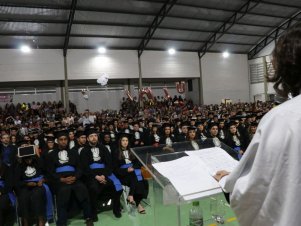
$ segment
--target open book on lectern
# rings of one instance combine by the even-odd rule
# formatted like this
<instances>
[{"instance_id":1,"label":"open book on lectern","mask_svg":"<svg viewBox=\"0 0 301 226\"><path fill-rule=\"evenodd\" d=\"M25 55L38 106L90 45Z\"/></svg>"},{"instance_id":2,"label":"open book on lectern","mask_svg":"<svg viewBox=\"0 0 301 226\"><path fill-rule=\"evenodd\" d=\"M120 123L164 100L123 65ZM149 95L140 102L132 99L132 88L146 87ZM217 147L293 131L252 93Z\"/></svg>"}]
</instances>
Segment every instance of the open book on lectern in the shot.
<instances>
[{"instance_id":1,"label":"open book on lectern","mask_svg":"<svg viewBox=\"0 0 301 226\"><path fill-rule=\"evenodd\" d=\"M225 170L231 172L235 168L238 163L238 161L234 159L229 155L222 149L218 147L210 148L191 151L186 151L187 156L182 157L178 159L166 162L154 163L153 166L158 172L169 180L174 187L178 193L182 200L190 200L209 196L215 194L221 193L222 191L217 181L213 177L218 170Z\"/></svg>"}]
</instances>

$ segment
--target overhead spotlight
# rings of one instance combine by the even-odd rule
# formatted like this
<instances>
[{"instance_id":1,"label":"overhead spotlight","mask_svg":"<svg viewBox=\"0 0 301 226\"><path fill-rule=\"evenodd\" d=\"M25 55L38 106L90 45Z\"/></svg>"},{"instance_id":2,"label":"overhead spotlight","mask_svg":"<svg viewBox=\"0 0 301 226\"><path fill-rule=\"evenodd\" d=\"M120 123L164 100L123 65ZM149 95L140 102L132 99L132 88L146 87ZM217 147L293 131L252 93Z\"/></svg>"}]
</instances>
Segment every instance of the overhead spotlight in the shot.
<instances>
[{"instance_id":1,"label":"overhead spotlight","mask_svg":"<svg viewBox=\"0 0 301 226\"><path fill-rule=\"evenodd\" d=\"M106 53L106 48L104 47L99 47L98 50L99 53Z\"/></svg>"},{"instance_id":2,"label":"overhead spotlight","mask_svg":"<svg viewBox=\"0 0 301 226\"><path fill-rule=\"evenodd\" d=\"M170 55L174 55L176 52L176 50L172 48L171 47L168 51L168 52Z\"/></svg>"},{"instance_id":3,"label":"overhead spotlight","mask_svg":"<svg viewBox=\"0 0 301 226\"><path fill-rule=\"evenodd\" d=\"M29 46L25 45L24 45L22 46L21 46L20 50L25 53L27 53L31 52L31 48Z\"/></svg>"},{"instance_id":4,"label":"overhead spotlight","mask_svg":"<svg viewBox=\"0 0 301 226\"><path fill-rule=\"evenodd\" d=\"M228 53L230 52L227 51L223 52L223 56L224 58L228 58L230 54Z\"/></svg>"}]
</instances>

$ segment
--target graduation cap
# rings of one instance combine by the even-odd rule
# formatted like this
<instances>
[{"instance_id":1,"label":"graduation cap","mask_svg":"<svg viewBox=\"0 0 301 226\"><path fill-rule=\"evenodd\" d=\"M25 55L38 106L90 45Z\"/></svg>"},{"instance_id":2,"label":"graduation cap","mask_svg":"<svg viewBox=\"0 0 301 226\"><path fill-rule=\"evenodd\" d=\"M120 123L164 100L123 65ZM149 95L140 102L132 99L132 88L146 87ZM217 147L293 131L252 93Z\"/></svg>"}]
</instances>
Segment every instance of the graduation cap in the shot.
<instances>
[{"instance_id":1,"label":"graduation cap","mask_svg":"<svg viewBox=\"0 0 301 226\"><path fill-rule=\"evenodd\" d=\"M98 132L96 128L90 128L85 131L86 136L88 136L92 134L98 134Z\"/></svg>"},{"instance_id":2,"label":"graduation cap","mask_svg":"<svg viewBox=\"0 0 301 226\"><path fill-rule=\"evenodd\" d=\"M114 127L114 122L113 121L109 121L107 124L107 126L113 125Z\"/></svg>"},{"instance_id":3,"label":"graduation cap","mask_svg":"<svg viewBox=\"0 0 301 226\"><path fill-rule=\"evenodd\" d=\"M111 133L110 131L105 131L101 133L102 137L106 136L104 135L109 135L110 137Z\"/></svg>"},{"instance_id":4,"label":"graduation cap","mask_svg":"<svg viewBox=\"0 0 301 226\"><path fill-rule=\"evenodd\" d=\"M250 125L250 126L257 127L258 125L258 123L256 122L252 122Z\"/></svg>"},{"instance_id":5,"label":"graduation cap","mask_svg":"<svg viewBox=\"0 0 301 226\"><path fill-rule=\"evenodd\" d=\"M17 144L19 147L23 145L28 145L30 141L31 140L25 140L23 139L19 141L18 140Z\"/></svg>"},{"instance_id":6,"label":"graduation cap","mask_svg":"<svg viewBox=\"0 0 301 226\"><path fill-rule=\"evenodd\" d=\"M46 142L54 142L55 141L55 137L53 136L45 136L46 140Z\"/></svg>"},{"instance_id":7,"label":"graduation cap","mask_svg":"<svg viewBox=\"0 0 301 226\"><path fill-rule=\"evenodd\" d=\"M78 138L84 135L86 136L86 134L84 130L77 130L75 136L76 134L77 139Z\"/></svg>"},{"instance_id":8,"label":"graduation cap","mask_svg":"<svg viewBox=\"0 0 301 226\"><path fill-rule=\"evenodd\" d=\"M63 137L61 136L66 136L68 139L68 130L59 130L55 132L55 137L58 138Z\"/></svg>"},{"instance_id":9,"label":"graduation cap","mask_svg":"<svg viewBox=\"0 0 301 226\"><path fill-rule=\"evenodd\" d=\"M195 126L198 127L200 125L204 125L204 122L203 121L200 121L196 122Z\"/></svg>"},{"instance_id":10,"label":"graduation cap","mask_svg":"<svg viewBox=\"0 0 301 226\"><path fill-rule=\"evenodd\" d=\"M228 125L228 127L235 126L237 126L237 123L234 121L230 121Z\"/></svg>"},{"instance_id":11,"label":"graduation cap","mask_svg":"<svg viewBox=\"0 0 301 226\"><path fill-rule=\"evenodd\" d=\"M131 140L133 136L134 135L130 133L126 133L123 132L119 133L117 135L118 140L120 140L124 137L127 137L129 141L130 140Z\"/></svg>"},{"instance_id":12,"label":"graduation cap","mask_svg":"<svg viewBox=\"0 0 301 226\"><path fill-rule=\"evenodd\" d=\"M218 124L214 122L213 123L209 123L208 126L209 131L212 127L217 126L218 128Z\"/></svg>"},{"instance_id":13,"label":"graduation cap","mask_svg":"<svg viewBox=\"0 0 301 226\"><path fill-rule=\"evenodd\" d=\"M184 126L188 127L190 124L186 121L182 123L181 127L186 127Z\"/></svg>"},{"instance_id":14,"label":"graduation cap","mask_svg":"<svg viewBox=\"0 0 301 226\"><path fill-rule=\"evenodd\" d=\"M11 126L10 131L14 131L12 130L17 131L18 131L18 127L14 127L16 126L12 127Z\"/></svg>"},{"instance_id":15,"label":"graduation cap","mask_svg":"<svg viewBox=\"0 0 301 226\"><path fill-rule=\"evenodd\" d=\"M27 157L36 155L34 145L28 145L30 146L20 147L18 149L18 157ZM25 142L24 144L26 144Z\"/></svg>"},{"instance_id":16,"label":"graduation cap","mask_svg":"<svg viewBox=\"0 0 301 226\"><path fill-rule=\"evenodd\" d=\"M168 127L171 127L171 124L169 123L164 123L162 126L162 128L166 129L164 128Z\"/></svg>"},{"instance_id":17,"label":"graduation cap","mask_svg":"<svg viewBox=\"0 0 301 226\"><path fill-rule=\"evenodd\" d=\"M189 126L188 129L188 131L196 131L197 128L194 126Z\"/></svg>"},{"instance_id":18,"label":"graduation cap","mask_svg":"<svg viewBox=\"0 0 301 226\"><path fill-rule=\"evenodd\" d=\"M72 125L68 127L68 132L74 132L75 134L76 128L74 125Z\"/></svg>"},{"instance_id":19,"label":"graduation cap","mask_svg":"<svg viewBox=\"0 0 301 226\"><path fill-rule=\"evenodd\" d=\"M156 127L157 128L161 126L161 124L159 123L154 123L153 122L152 127Z\"/></svg>"},{"instance_id":20,"label":"graduation cap","mask_svg":"<svg viewBox=\"0 0 301 226\"><path fill-rule=\"evenodd\" d=\"M225 119L218 119L218 122L221 123L225 123Z\"/></svg>"}]
</instances>

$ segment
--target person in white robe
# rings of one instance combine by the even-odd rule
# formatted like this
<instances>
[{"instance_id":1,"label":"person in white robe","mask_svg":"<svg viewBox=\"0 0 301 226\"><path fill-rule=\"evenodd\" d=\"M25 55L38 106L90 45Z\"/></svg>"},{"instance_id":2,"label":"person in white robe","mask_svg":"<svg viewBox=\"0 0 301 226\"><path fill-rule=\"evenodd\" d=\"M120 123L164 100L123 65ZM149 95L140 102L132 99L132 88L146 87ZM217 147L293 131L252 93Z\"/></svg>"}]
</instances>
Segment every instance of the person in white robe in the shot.
<instances>
[{"instance_id":1,"label":"person in white robe","mask_svg":"<svg viewBox=\"0 0 301 226\"><path fill-rule=\"evenodd\" d=\"M300 23L292 28L283 36L279 39L273 52L274 60L273 64L276 70L274 80L276 84L274 87L277 92L287 96L288 92L292 94L294 98L285 102L272 110L263 117L251 142L240 162L233 172L220 171L214 176L219 182L224 191L230 193L230 204L241 226L272 226L301 225L301 141L300 137L301 131L301 97L300 93L301 87L301 25Z\"/></svg>"}]
</instances>

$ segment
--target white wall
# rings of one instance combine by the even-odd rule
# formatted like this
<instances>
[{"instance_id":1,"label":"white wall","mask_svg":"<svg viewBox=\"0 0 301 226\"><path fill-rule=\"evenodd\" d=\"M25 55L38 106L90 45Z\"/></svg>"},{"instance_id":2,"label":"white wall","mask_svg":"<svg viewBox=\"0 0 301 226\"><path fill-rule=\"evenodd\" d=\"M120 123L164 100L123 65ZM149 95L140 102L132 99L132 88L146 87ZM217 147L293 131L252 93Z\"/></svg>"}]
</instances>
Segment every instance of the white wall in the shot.
<instances>
[{"instance_id":1,"label":"white wall","mask_svg":"<svg viewBox=\"0 0 301 226\"><path fill-rule=\"evenodd\" d=\"M244 101L249 101L248 63L246 55L238 54L231 54L229 58L225 59L218 53L207 53L202 59L202 67L204 102L205 104L220 103L222 99L227 98L231 99L235 102L239 100ZM89 79L97 79L101 73L107 73L110 79L138 79L139 75L137 51L117 50L108 50L106 54L100 54L95 50L80 50L70 49L67 56L68 74L70 80ZM34 50L29 54L23 54L18 50L11 50L0 50L0 74L2 82L11 81L31 81L54 80L64 80L64 68L62 50ZM193 79L193 92L185 92L188 98L192 97L197 104L198 102L198 79L200 75L199 70L199 61L197 53L189 52L178 52L174 55L170 55L164 51L144 51L141 57L142 73L142 78L161 78L160 82L163 87L169 78L184 79ZM92 93L89 102L84 101L80 94L70 94L70 100L84 106L86 105L92 108L115 108L119 103L117 99L124 96L124 92L114 94L107 92ZM170 88L170 95L179 95L174 88ZM155 95L163 95L163 89L155 90ZM117 102L113 104L107 102L111 101ZM56 94L57 98L61 96Z\"/></svg>"},{"instance_id":2,"label":"white wall","mask_svg":"<svg viewBox=\"0 0 301 226\"><path fill-rule=\"evenodd\" d=\"M250 101L249 96L249 85L248 64L247 55L241 54L232 54L227 58L223 58L222 54L218 53L207 53L202 59L202 78L204 98L204 104L216 104L221 103L222 99L226 98L230 99L234 102L241 101Z\"/></svg>"},{"instance_id":3,"label":"white wall","mask_svg":"<svg viewBox=\"0 0 301 226\"><path fill-rule=\"evenodd\" d=\"M16 49L0 49L0 74L1 82L16 81L25 81L48 80L62 80L64 77L64 70L63 61L62 50L32 50L29 54L21 53L21 51Z\"/></svg>"},{"instance_id":4,"label":"white wall","mask_svg":"<svg viewBox=\"0 0 301 226\"><path fill-rule=\"evenodd\" d=\"M68 77L70 80L87 79L95 79L99 78L101 73L107 73L110 79L122 78L126 79L131 78L138 78L139 76L138 64L137 51L133 51L129 50L128 51L116 50L110 50L103 54L98 53L96 50L80 50L70 49L67 56L68 68Z\"/></svg>"},{"instance_id":5,"label":"white wall","mask_svg":"<svg viewBox=\"0 0 301 226\"><path fill-rule=\"evenodd\" d=\"M141 57L142 73L142 78L188 78L199 77L199 63L197 53L187 52L177 52L173 55L169 55L167 51L144 51Z\"/></svg>"},{"instance_id":6,"label":"white wall","mask_svg":"<svg viewBox=\"0 0 301 226\"><path fill-rule=\"evenodd\" d=\"M100 91L91 91L89 95L89 99L85 100L82 95L81 92L69 92L69 100L74 103L77 107L77 112L82 112L86 109L90 109L92 111L99 111L107 109L116 110L120 109L121 101L124 96L124 91L122 90L116 91L118 90L104 90Z\"/></svg>"}]
</instances>

